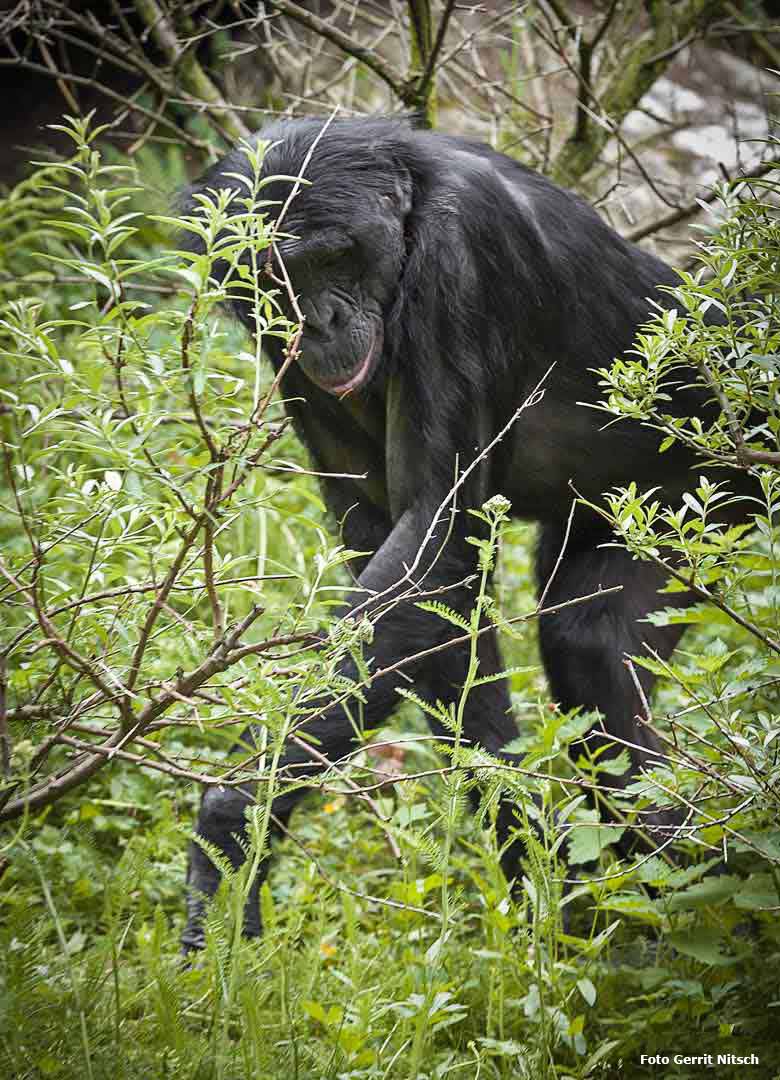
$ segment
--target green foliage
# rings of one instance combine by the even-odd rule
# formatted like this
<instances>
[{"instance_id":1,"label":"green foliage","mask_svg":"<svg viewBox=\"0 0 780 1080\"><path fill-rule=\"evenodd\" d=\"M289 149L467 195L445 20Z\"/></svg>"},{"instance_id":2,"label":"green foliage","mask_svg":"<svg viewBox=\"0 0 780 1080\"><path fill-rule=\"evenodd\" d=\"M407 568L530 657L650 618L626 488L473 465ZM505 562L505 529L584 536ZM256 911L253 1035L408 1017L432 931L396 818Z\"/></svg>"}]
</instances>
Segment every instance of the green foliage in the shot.
<instances>
[{"instance_id":1,"label":"green foliage","mask_svg":"<svg viewBox=\"0 0 780 1080\"><path fill-rule=\"evenodd\" d=\"M71 121L65 129L77 146L73 159L39 173L9 197L6 254L23 273L6 279L9 297L0 326L4 365L2 404L4 475L7 485L0 522L2 555L4 689L9 720L0 801L0 815L11 818L48 804L116 759L132 760L139 739L145 767L187 778L197 773L183 749L190 730L228 733L241 716L280 715L276 647L306 644L318 620L320 596L350 552L327 549L325 535L307 515L310 486L278 483L279 454L296 455L278 404L271 404L260 365L263 341L279 336L292 347L295 330L278 308L278 290L261 291L260 263L270 242L259 175L263 148L246 148L253 178L241 188L200 195L198 211L178 225L201 241L203 252L132 250L147 222L157 230L168 221L137 208L140 191L130 168L103 162L87 122ZM251 352L214 318L218 306L241 298L256 312L257 339ZM318 657L301 654L302 705L353 641L346 632ZM293 522L317 536L318 557L308 561L288 527ZM269 551L268 519L282 514L290 544ZM267 583L287 578L296 582L292 597L280 604ZM274 738L293 720L282 711L269 740L269 754ZM228 672L230 677L215 696L205 690Z\"/></svg>"},{"instance_id":2,"label":"green foliage","mask_svg":"<svg viewBox=\"0 0 780 1080\"><path fill-rule=\"evenodd\" d=\"M690 836L735 860L753 844L747 837L764 833L774 842L780 803L778 798L780 721L773 703L780 674L780 642L778 635L777 545L780 504L780 368L780 294L777 288L780 253L780 222L773 200L778 184L770 179L753 188L748 180L722 192L726 218L718 232L700 243L701 268L681 275L681 284L670 291L677 306L657 314L639 337L635 357L622 359L599 373L606 396L602 407L617 418L638 420L664 434L658 451L673 453L680 443L699 456L701 473L677 505L669 505L656 490L640 491L635 484L610 494L605 512L618 538L637 558L650 559L668 572L668 607L650 617L656 625L696 625L700 631L667 661L651 654L634 660L679 688L667 717L666 739L676 767L657 771L655 780L664 793L689 810ZM680 415L679 398L702 403L694 415ZM771 857L764 871L780 882L777 858ZM682 593L696 601L691 607L674 606Z\"/></svg>"},{"instance_id":3,"label":"green foliage","mask_svg":"<svg viewBox=\"0 0 780 1080\"><path fill-rule=\"evenodd\" d=\"M720 210L725 215L716 232L700 242L696 271L679 271L681 285L669 290L677 306L658 313L638 336L634 354L599 372L606 395L604 409L618 418L636 418L665 433L659 449L664 453L679 442L700 453L705 460L732 466L779 463L777 457L762 460L767 452L777 455L779 426L777 389L780 372L780 325L778 321L778 258L780 254L780 219L771 199L778 183L770 178L720 187ZM694 405L702 398L685 397L692 378L717 407L680 416L679 399ZM671 392L678 394L676 405Z\"/></svg>"},{"instance_id":4,"label":"green foliage","mask_svg":"<svg viewBox=\"0 0 780 1080\"><path fill-rule=\"evenodd\" d=\"M610 843L618 834L585 806L582 786L620 767L609 756L585 762L573 747L595 718L560 712L549 702L526 623L533 613L530 530L508 521L508 503L497 495L476 512L474 611L463 614L437 602L425 605L472 642L468 677L455 707L424 700L412 685L403 693L403 730L379 735L404 751L403 775L391 784L368 745L343 769L326 772L316 813L300 813L261 897L264 937L250 944L240 938L242 905L258 858L268 846L268 816L282 742L309 700L348 693L359 728L360 687L336 676L339 658L371 640L370 622L331 621L350 551L328 542L317 486L270 390L260 351L265 334L295 335L257 270L267 246L261 183L207 197L187 227L205 240L206 256L174 251L137 178L102 161L89 128L72 121L74 159L38 172L8 196L0 222L3 372L0 378L5 484L1 504L3 603L1 674L7 728L0 812L24 803L2 833L0 955L0 1072L20 1080L106 1078L430 1080L462 1076L493 1080L658 1076L640 1053L759 1053L764 1076L775 1069L778 872L774 538L777 470L769 463L741 463L758 480L755 533L719 517L739 494L726 470L702 472L679 508L635 488L611 496L607 509L621 543L670 567L669 607L653 618L692 625L683 650L659 668L661 729L675 731L677 752L655 781L699 807L689 866L671 866L659 855L622 864ZM230 758L240 777L261 777L247 867L227 877L208 913L205 952L189 967L178 956L186 849L201 778L225 775L224 751L248 719L266 724L261 762ZM514 769L461 739L465 701L481 682L476 645L481 626L500 628L520 731ZM682 338L664 351L679 360L649 375L656 336L688 334L683 315L649 329L637 357L603 374L609 410L669 430L662 393L671 379L683 378ZM748 449L773 453L771 371L732 376L720 328L705 328L691 300L696 334L710 334L707 368L729 394ZM511 796L527 851L522 883L513 891L502 874L493 825L502 796ZM715 409L697 427L674 418L674 438L702 448L710 431L718 462L740 466L728 421ZM747 304L726 324L739 340L745 314L772 300L746 300L769 242L754 236L745 284L738 261L727 286L705 285L726 307L726 289ZM258 345L250 347L217 312L230 295L248 297L258 317ZM776 349L776 313L766 308L764 337L749 317L750 356ZM702 591L701 604L675 609L675 572ZM100 765L61 796L54 781L96 757ZM626 816L652 800L646 783L623 807ZM328 645L308 649L310 632L328 621ZM143 171L182 176L181 159ZM706 877L726 849L729 873ZM216 658L203 683L181 684ZM471 815L468 798L479 784L480 813ZM420 712L445 736L433 741Z\"/></svg>"}]
</instances>

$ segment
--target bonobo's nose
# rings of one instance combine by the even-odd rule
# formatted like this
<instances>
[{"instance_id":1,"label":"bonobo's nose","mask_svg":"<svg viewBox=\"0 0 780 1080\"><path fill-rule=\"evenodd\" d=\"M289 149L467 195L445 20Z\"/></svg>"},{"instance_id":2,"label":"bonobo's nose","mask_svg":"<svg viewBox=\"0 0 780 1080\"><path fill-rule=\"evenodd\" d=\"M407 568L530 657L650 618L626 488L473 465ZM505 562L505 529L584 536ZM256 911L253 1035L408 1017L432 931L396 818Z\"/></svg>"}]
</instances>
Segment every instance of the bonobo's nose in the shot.
<instances>
[{"instance_id":1,"label":"bonobo's nose","mask_svg":"<svg viewBox=\"0 0 780 1080\"><path fill-rule=\"evenodd\" d=\"M303 300L300 306L305 319L306 330L322 337L330 338L339 333L349 322L348 305L338 297L329 296L315 300Z\"/></svg>"}]
</instances>

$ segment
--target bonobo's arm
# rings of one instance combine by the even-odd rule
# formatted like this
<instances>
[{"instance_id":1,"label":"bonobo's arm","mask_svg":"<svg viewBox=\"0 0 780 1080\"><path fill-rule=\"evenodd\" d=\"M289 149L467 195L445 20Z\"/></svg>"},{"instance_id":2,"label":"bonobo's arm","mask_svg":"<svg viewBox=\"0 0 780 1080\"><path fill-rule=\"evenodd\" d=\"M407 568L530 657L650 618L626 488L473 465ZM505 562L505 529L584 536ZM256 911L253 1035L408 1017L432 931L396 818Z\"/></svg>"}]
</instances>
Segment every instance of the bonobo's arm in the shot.
<instances>
[{"instance_id":1,"label":"bonobo's arm","mask_svg":"<svg viewBox=\"0 0 780 1080\"><path fill-rule=\"evenodd\" d=\"M429 500L420 499L403 513L384 542L365 567L349 597L349 610L358 615L367 614L374 625L373 640L367 654L370 673L391 667L459 633L450 623L418 606L419 601L432 593L454 608L467 615L475 599L469 581L473 575L476 550L465 543L465 522L460 511L451 518L446 508L431 529L437 507ZM395 688L408 682L408 677L427 663L423 660L410 662L372 682L365 692L365 710L370 727L381 723L397 702ZM354 675L354 670L345 670L343 674Z\"/></svg>"},{"instance_id":2,"label":"bonobo's arm","mask_svg":"<svg viewBox=\"0 0 780 1080\"><path fill-rule=\"evenodd\" d=\"M291 416L297 433L305 445L319 475L319 484L329 512L339 529L344 543L350 548L367 554L349 564L352 571L359 573L390 534L392 527L386 484L385 429L385 405L380 395L368 402L340 401L313 385L294 364L283 377L282 390L286 410Z\"/></svg>"},{"instance_id":3,"label":"bonobo's arm","mask_svg":"<svg viewBox=\"0 0 780 1080\"><path fill-rule=\"evenodd\" d=\"M361 574L349 605L358 612L368 612L376 626L371 651L373 671L392 665L454 635L452 625L436 615L418 608L419 599L434 592L449 605L467 615L475 601L467 581L475 571L476 553L466 537L482 530L479 520L466 514L464 507L479 506L487 495L489 462L479 453L489 441L490 425L483 403L461 401L457 424L449 416L437 429L428 422L424 437L422 423L412 420L410 406L420 396L395 373L387 382L385 393L385 480L387 501L394 526ZM396 671L384 688L368 689L368 710L374 722L381 721L395 699L386 697L405 677ZM458 437L471 444L468 450L457 442ZM401 668L407 676L416 664Z\"/></svg>"},{"instance_id":4,"label":"bonobo's arm","mask_svg":"<svg viewBox=\"0 0 780 1080\"><path fill-rule=\"evenodd\" d=\"M492 434L485 403L456 399L455 387L451 385L449 401L459 421L445 413L438 424L414 422L402 405L420 401L420 393L403 386L399 375L393 375L386 385L384 428L387 446L385 464L386 496L394 525L365 566L347 600L347 611L359 616L368 615L374 626L373 639L366 656L370 674L390 669L363 689L365 721L370 728L382 723L398 702L396 690L441 661L441 655L414 657L462 633L448 621L419 607L419 601L433 595L464 615L469 615L475 599L470 583L476 569L477 553L466 537L483 532L482 522L466 513L466 508L480 506L489 491L489 455L482 453ZM329 741L333 750L349 751L352 734L343 707L332 706L312 733ZM358 520L368 521L373 512L371 500L364 500L356 510ZM345 660L341 673L353 678L358 674L353 660ZM304 435L310 442L313 431L305 429Z\"/></svg>"}]
</instances>

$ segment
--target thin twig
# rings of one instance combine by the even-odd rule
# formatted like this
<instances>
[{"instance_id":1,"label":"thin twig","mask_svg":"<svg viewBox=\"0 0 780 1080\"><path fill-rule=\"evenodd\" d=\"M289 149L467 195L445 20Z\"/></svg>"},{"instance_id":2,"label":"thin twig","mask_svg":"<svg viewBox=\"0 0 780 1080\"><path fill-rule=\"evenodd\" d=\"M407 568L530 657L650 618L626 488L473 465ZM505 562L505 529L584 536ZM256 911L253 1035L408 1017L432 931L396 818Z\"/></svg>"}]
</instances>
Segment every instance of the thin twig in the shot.
<instances>
[{"instance_id":1,"label":"thin twig","mask_svg":"<svg viewBox=\"0 0 780 1080\"><path fill-rule=\"evenodd\" d=\"M633 242L637 242L664 229L671 227L698 213L704 206L714 203L720 196L720 190L716 188L710 190L702 196L654 221L632 230L626 234L625 238ZM744 179L758 179L771 172L780 165L780 156L774 156L759 164L741 169L738 174L730 178L730 182L734 182Z\"/></svg>"},{"instance_id":2,"label":"thin twig","mask_svg":"<svg viewBox=\"0 0 780 1080\"><path fill-rule=\"evenodd\" d=\"M155 0L135 0L135 7L150 32L155 43L167 58L180 84L194 96L223 126L228 135L235 140L248 138L250 133L241 119L224 100L214 84L199 63L194 48L183 47L177 35L174 23Z\"/></svg>"},{"instance_id":3,"label":"thin twig","mask_svg":"<svg viewBox=\"0 0 780 1080\"><path fill-rule=\"evenodd\" d=\"M266 0L266 6L286 16L334 44L343 52L357 59L384 81L399 98L403 100L403 86L396 73L380 56L323 19L289 0Z\"/></svg>"}]
</instances>

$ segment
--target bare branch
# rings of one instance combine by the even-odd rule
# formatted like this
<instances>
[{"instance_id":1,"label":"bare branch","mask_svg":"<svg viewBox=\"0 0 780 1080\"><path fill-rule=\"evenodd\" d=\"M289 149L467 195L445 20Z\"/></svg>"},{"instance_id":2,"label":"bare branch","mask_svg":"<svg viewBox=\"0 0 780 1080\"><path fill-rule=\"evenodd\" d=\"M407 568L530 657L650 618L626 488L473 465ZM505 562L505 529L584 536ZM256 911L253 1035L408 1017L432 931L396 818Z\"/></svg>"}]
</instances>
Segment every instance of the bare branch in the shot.
<instances>
[{"instance_id":1,"label":"bare branch","mask_svg":"<svg viewBox=\"0 0 780 1080\"><path fill-rule=\"evenodd\" d=\"M628 52L622 51L605 86L596 93L593 86L585 89L592 100L598 101L599 109L607 123L590 125L585 129L578 123L555 161L555 174L569 184L581 178L597 161L612 131L620 126L672 60L667 51L693 32L703 33L721 10L723 0L683 0L673 6L665 0L657 0L651 7L650 27L639 34Z\"/></svg>"},{"instance_id":2,"label":"bare branch","mask_svg":"<svg viewBox=\"0 0 780 1080\"><path fill-rule=\"evenodd\" d=\"M359 42L318 16L313 14L290 0L266 0L266 6L277 11L336 45L340 49L363 64L381 78L400 99L404 100L404 91L400 79L390 66L374 51L366 48Z\"/></svg>"},{"instance_id":3,"label":"bare branch","mask_svg":"<svg viewBox=\"0 0 780 1080\"><path fill-rule=\"evenodd\" d=\"M146 25L154 41L168 59L182 86L207 107L223 126L227 134L235 140L248 138L250 133L239 116L230 108L199 63L193 48L183 47L170 18L163 11L156 0L135 0L136 9Z\"/></svg>"}]
</instances>

